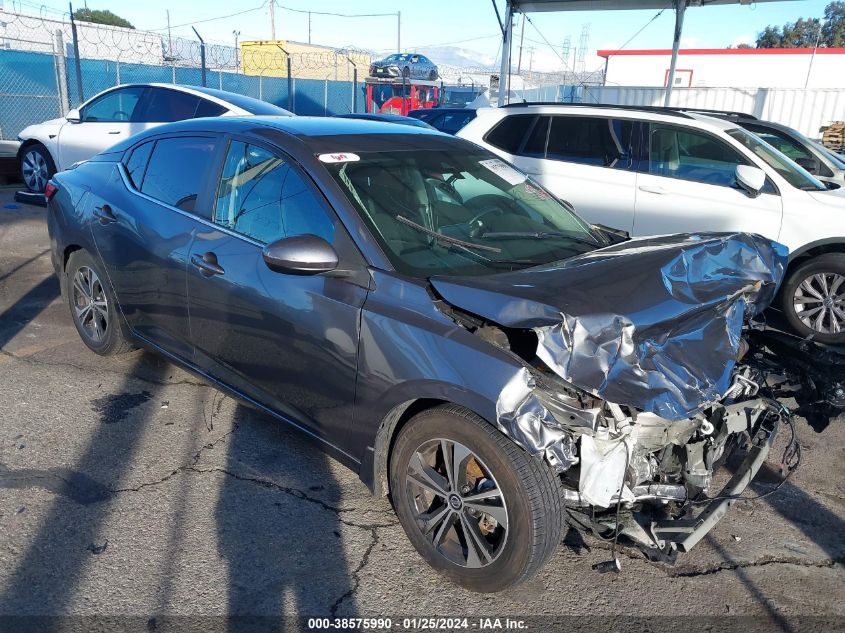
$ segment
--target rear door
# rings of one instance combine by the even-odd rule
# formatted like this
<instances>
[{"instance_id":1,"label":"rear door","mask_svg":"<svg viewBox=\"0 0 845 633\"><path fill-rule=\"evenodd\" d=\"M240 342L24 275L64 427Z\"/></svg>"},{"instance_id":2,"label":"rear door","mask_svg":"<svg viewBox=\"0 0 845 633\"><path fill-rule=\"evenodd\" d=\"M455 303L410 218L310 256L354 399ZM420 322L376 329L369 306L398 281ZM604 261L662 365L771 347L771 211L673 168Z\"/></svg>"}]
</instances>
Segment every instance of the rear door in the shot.
<instances>
[{"instance_id":1,"label":"rear door","mask_svg":"<svg viewBox=\"0 0 845 633\"><path fill-rule=\"evenodd\" d=\"M636 211L632 235L636 236L701 231L742 231L760 234L771 239L778 239L782 216L782 201L774 185L768 179L761 195L753 197L737 186L734 173L738 164L753 164L718 136L702 130L674 125L654 122L649 124L649 132L643 148L643 157L638 163Z\"/></svg>"},{"instance_id":2,"label":"rear door","mask_svg":"<svg viewBox=\"0 0 845 633\"><path fill-rule=\"evenodd\" d=\"M623 119L569 115L538 115L526 125L526 120L515 122L517 127L524 127L524 135L511 160L552 192L555 196L572 204L580 215L590 222L603 224L626 231L632 229L636 194L636 175L632 168L632 147L638 123ZM516 119L532 115L519 115L511 118ZM491 143L492 133L486 140Z\"/></svg>"},{"instance_id":3,"label":"rear door","mask_svg":"<svg viewBox=\"0 0 845 633\"><path fill-rule=\"evenodd\" d=\"M94 218L92 230L96 245L127 323L135 333L173 353L189 360L193 354L189 333L185 277L191 242L204 225L197 219L204 216L211 217L211 197L209 187L218 141L214 136L190 135L151 140L135 148L121 165L115 167L112 186L103 191L91 192Z\"/></svg>"},{"instance_id":4,"label":"rear door","mask_svg":"<svg viewBox=\"0 0 845 633\"><path fill-rule=\"evenodd\" d=\"M142 86L129 86L110 91L87 104L80 111L80 122L63 124L59 133L57 170L69 169L76 162L87 159L136 133L146 129L145 124L137 120L137 110L146 88Z\"/></svg>"}]
</instances>

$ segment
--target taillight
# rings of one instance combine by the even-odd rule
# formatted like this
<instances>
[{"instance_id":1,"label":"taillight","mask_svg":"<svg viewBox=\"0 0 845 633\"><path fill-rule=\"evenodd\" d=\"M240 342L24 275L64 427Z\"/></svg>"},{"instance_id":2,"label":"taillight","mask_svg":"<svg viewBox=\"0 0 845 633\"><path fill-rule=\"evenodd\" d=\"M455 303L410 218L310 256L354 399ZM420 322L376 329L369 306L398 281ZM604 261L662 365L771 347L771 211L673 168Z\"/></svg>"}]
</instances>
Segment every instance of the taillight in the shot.
<instances>
[{"instance_id":1,"label":"taillight","mask_svg":"<svg viewBox=\"0 0 845 633\"><path fill-rule=\"evenodd\" d=\"M49 202L58 190L56 186L50 182L48 182L45 188L44 193L45 199Z\"/></svg>"}]
</instances>

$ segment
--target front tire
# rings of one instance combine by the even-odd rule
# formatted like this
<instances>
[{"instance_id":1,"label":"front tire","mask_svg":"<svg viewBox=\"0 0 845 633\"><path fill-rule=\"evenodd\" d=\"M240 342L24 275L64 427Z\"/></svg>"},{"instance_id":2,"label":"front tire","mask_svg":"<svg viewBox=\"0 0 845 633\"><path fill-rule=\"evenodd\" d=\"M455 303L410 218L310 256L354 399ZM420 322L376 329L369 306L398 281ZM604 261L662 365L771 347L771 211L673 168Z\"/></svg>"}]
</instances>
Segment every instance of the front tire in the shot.
<instances>
[{"instance_id":1,"label":"front tire","mask_svg":"<svg viewBox=\"0 0 845 633\"><path fill-rule=\"evenodd\" d=\"M46 147L38 143L34 143L23 148L19 163L21 178L28 189L35 193L43 193L49 180L56 172L55 164Z\"/></svg>"},{"instance_id":2,"label":"front tire","mask_svg":"<svg viewBox=\"0 0 845 633\"><path fill-rule=\"evenodd\" d=\"M529 455L483 419L457 406L445 405L423 412L411 419L400 431L390 455L390 489L395 510L408 537L421 556L436 570L467 589L479 592L496 592L523 582L535 575L554 553L561 540L562 514L558 479L545 463Z\"/></svg>"},{"instance_id":3,"label":"front tire","mask_svg":"<svg viewBox=\"0 0 845 633\"><path fill-rule=\"evenodd\" d=\"M130 351L133 347L124 335L120 323L116 300L108 285L106 277L99 264L85 251L76 251L71 254L66 267L66 276L67 300L73 322L83 342L91 351L103 356L113 355Z\"/></svg>"},{"instance_id":4,"label":"front tire","mask_svg":"<svg viewBox=\"0 0 845 633\"><path fill-rule=\"evenodd\" d=\"M845 254L835 253L826 253L813 258L802 264L789 274L781 290L781 305L786 319L790 326L796 333L805 338L812 335L813 340L830 344L845 344Z\"/></svg>"}]
</instances>

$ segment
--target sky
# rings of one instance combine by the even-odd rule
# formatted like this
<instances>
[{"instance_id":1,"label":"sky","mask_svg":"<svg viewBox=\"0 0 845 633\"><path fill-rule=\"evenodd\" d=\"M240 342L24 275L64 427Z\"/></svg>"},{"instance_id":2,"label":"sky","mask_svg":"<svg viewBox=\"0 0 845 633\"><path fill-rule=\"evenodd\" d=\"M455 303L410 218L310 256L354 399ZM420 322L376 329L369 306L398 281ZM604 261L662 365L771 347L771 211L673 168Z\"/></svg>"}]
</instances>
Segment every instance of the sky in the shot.
<instances>
[{"instance_id":1,"label":"sky","mask_svg":"<svg viewBox=\"0 0 845 633\"><path fill-rule=\"evenodd\" d=\"M491 0L276 0L276 38L309 42L308 14L294 11L391 15L367 17L337 17L312 13L310 42L335 47L349 46L384 53L394 52L397 44L397 11L401 12L401 44L403 51L440 45L460 47L486 65L499 58L501 38ZM540 13L530 14L524 30L523 67L546 71L563 70L561 55L564 39L571 38L570 65L585 25L590 25L585 70L594 70L604 63L594 55L597 49L615 49L625 44L626 49L671 47L675 14L669 7L656 18L657 10L627 11ZM233 31L239 31L241 40L270 39L271 32L268 0L242 0L239 4L228 0L176 1L170 0L75 0L73 8L107 9L131 21L137 29L166 31L168 9L173 34L193 38L192 22L207 42L234 43ZM721 48L742 43L752 43L764 26L781 24L803 17L822 17L827 0L789 0L741 5L690 7L686 13L682 46L690 48ZM7 10L21 10L28 13L67 11L67 3L62 0L0 0ZM514 36L518 44L521 29L517 22ZM495 0L501 11L505 0Z\"/></svg>"}]
</instances>

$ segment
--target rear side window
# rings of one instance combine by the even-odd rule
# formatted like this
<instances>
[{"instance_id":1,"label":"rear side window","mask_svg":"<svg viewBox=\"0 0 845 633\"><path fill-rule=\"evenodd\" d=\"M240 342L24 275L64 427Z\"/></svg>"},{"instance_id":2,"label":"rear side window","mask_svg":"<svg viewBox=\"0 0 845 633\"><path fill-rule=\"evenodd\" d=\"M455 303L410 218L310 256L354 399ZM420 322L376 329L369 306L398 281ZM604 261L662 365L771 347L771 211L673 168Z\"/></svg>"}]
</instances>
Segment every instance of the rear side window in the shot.
<instances>
[{"instance_id":1,"label":"rear side window","mask_svg":"<svg viewBox=\"0 0 845 633\"><path fill-rule=\"evenodd\" d=\"M143 193L162 202L185 211L194 212L197 200L212 168L216 142L213 138L199 137L177 137L162 139L157 141L151 155L141 189Z\"/></svg>"},{"instance_id":2,"label":"rear side window","mask_svg":"<svg viewBox=\"0 0 845 633\"><path fill-rule=\"evenodd\" d=\"M195 118L206 117L215 117L220 116L226 112L227 112L227 108L214 102L201 98L195 114Z\"/></svg>"},{"instance_id":3,"label":"rear side window","mask_svg":"<svg viewBox=\"0 0 845 633\"><path fill-rule=\"evenodd\" d=\"M484 140L491 145L511 154L515 154L518 152L523 140L537 116L529 114L527 115L518 115L508 116L501 120L486 136Z\"/></svg>"},{"instance_id":4,"label":"rear side window","mask_svg":"<svg viewBox=\"0 0 845 633\"><path fill-rule=\"evenodd\" d=\"M473 117L473 112L470 111L466 112L446 113L436 126L438 129L451 134L455 134L467 124Z\"/></svg>"},{"instance_id":5,"label":"rear side window","mask_svg":"<svg viewBox=\"0 0 845 633\"><path fill-rule=\"evenodd\" d=\"M524 144L518 153L523 156L539 158L545 158L547 141L549 132L550 116L540 116L535 121L529 132Z\"/></svg>"},{"instance_id":6,"label":"rear side window","mask_svg":"<svg viewBox=\"0 0 845 633\"><path fill-rule=\"evenodd\" d=\"M143 178L154 143L152 140L137 147L133 150L124 164L130 181L136 189L141 189Z\"/></svg>"},{"instance_id":7,"label":"rear side window","mask_svg":"<svg viewBox=\"0 0 845 633\"><path fill-rule=\"evenodd\" d=\"M631 162L631 140L632 122L624 120L594 117L572 116L553 116L549 133L546 157L550 159L583 164L624 169L629 169Z\"/></svg>"}]
</instances>

